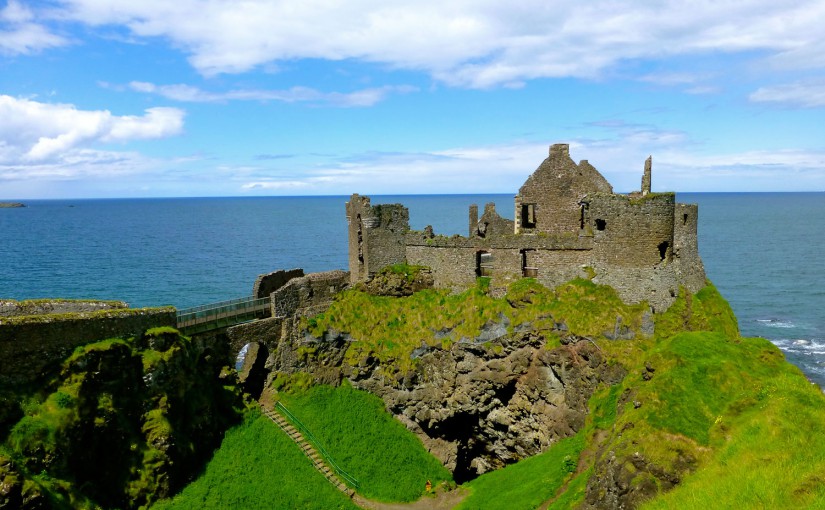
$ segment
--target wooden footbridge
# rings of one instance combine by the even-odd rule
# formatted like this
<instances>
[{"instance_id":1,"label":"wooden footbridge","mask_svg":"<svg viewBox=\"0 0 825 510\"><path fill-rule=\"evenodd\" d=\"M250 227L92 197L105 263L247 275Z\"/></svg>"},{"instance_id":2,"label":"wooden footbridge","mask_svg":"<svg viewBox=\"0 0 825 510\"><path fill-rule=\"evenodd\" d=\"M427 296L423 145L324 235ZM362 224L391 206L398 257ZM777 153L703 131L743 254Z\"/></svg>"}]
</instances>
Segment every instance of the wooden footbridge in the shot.
<instances>
[{"instance_id":1,"label":"wooden footbridge","mask_svg":"<svg viewBox=\"0 0 825 510\"><path fill-rule=\"evenodd\" d=\"M177 329L185 334L190 335L232 326L257 319L271 316L271 297L257 298L251 296L242 298L219 302L181 310L177 311Z\"/></svg>"}]
</instances>

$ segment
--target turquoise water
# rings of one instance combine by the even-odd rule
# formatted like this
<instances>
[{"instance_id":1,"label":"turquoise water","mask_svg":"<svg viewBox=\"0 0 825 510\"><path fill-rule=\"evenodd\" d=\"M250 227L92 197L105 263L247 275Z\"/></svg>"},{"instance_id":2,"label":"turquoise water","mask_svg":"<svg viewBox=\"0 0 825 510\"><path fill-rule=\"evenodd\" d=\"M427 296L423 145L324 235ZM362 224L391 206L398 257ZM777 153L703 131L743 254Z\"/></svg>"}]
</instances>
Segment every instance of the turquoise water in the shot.
<instances>
[{"instance_id":1,"label":"turquoise water","mask_svg":"<svg viewBox=\"0 0 825 510\"><path fill-rule=\"evenodd\" d=\"M0 210L0 298L23 299L49 297L119 299L136 306L173 305L182 308L249 295L257 274L302 266L307 272L347 268L345 197L315 197L89 200L27 201L29 208ZM814 381L825 387L825 223L825 193L679 193L679 201L699 203L699 244L708 275L735 309L743 335L769 337ZM467 234L468 205L496 201L500 215L513 219L513 195L448 195L373 197L373 203L402 202L410 208L411 227L420 229L430 223L438 234Z\"/></svg>"}]
</instances>

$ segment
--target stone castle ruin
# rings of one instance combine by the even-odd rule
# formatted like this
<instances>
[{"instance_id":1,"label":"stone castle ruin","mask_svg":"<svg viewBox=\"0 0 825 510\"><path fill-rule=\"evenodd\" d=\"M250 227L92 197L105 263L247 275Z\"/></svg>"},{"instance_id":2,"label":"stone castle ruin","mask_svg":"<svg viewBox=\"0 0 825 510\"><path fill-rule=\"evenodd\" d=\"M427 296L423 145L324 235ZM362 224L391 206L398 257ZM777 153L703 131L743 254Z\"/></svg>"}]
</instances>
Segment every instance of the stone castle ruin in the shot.
<instances>
[{"instance_id":1,"label":"stone castle ruin","mask_svg":"<svg viewBox=\"0 0 825 510\"><path fill-rule=\"evenodd\" d=\"M645 162L641 191L625 195L614 193L611 184L585 159L577 164L571 159L567 143L550 146L549 155L521 187L515 198L515 222L499 216L493 203L487 203L480 217L477 205L470 206L468 236L437 236L429 225L423 232L410 230L408 209L400 204L371 205L369 197L353 194L346 206L348 222L350 283L367 282L385 266L402 263L430 267L436 287L462 289L473 285L478 276L490 277L492 288L499 288L519 278L532 277L551 288L578 277L614 287L627 303L648 302L654 311L664 311L672 304L682 287L693 293L705 286L706 278L697 243L697 205L676 203L675 193L651 193L652 159Z\"/></svg>"}]
</instances>

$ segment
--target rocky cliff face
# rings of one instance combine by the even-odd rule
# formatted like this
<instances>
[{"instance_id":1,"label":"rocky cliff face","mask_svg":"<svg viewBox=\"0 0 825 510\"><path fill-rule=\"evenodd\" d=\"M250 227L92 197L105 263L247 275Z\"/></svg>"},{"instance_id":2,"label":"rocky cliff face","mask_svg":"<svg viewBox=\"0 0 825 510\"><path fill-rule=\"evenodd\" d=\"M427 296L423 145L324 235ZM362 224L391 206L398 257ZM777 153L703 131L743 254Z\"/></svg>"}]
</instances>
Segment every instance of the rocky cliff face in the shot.
<instances>
[{"instance_id":1,"label":"rocky cliff face","mask_svg":"<svg viewBox=\"0 0 825 510\"><path fill-rule=\"evenodd\" d=\"M346 377L356 387L380 396L393 414L418 435L431 452L453 473L456 481L461 482L541 452L559 439L575 434L584 424L589 398L600 383L614 384L622 379L625 370L618 364L609 364L594 343L561 330L539 331L523 324L516 332L508 333L505 323L491 323L483 328L479 337L455 343L447 349L422 347L413 352L414 368L406 373L392 373L376 359L368 357L357 364L348 363L344 354L353 340L349 335L333 331L326 332L321 340L310 338L311 348L306 345L307 334L282 340L269 364L275 373L310 372L320 382L335 383Z\"/></svg>"},{"instance_id":2,"label":"rocky cliff face","mask_svg":"<svg viewBox=\"0 0 825 510\"><path fill-rule=\"evenodd\" d=\"M567 337L564 345L548 350L545 338L534 332L523 332L491 343L470 341L453 345L451 349L434 351L420 355L420 369L403 379L400 386L382 376L379 367L349 367L343 371L355 386L381 396L391 411L419 436L432 453L453 473L456 481L460 483L486 472L542 452L559 439L575 434L584 424L588 400L599 383L619 381L624 374L619 365L609 366L594 345L581 338Z\"/></svg>"}]
</instances>

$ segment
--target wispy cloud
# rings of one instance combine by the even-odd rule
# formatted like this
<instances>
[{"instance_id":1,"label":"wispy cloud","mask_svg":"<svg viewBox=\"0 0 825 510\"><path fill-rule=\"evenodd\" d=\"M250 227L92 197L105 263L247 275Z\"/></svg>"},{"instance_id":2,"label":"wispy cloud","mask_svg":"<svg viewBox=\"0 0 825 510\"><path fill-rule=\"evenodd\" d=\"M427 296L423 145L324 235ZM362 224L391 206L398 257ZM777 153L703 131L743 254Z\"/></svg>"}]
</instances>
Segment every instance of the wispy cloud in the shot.
<instances>
[{"instance_id":1,"label":"wispy cloud","mask_svg":"<svg viewBox=\"0 0 825 510\"><path fill-rule=\"evenodd\" d=\"M284 90L233 90L222 92L210 92L185 84L159 85L146 82L134 81L129 83L128 87L135 91L144 93L155 94L168 99L183 102L213 103L235 101L274 101L290 103L308 103L316 105L343 107L366 107L371 106L383 100L391 93L407 93L415 91L415 87L405 86L389 86L363 89L348 93L332 92L322 92L312 88L304 87L294 87Z\"/></svg>"},{"instance_id":2,"label":"wispy cloud","mask_svg":"<svg viewBox=\"0 0 825 510\"><path fill-rule=\"evenodd\" d=\"M749 101L760 103L770 103L793 108L817 108L825 106L825 79L816 81L798 82L760 88L750 94Z\"/></svg>"},{"instance_id":3,"label":"wispy cloud","mask_svg":"<svg viewBox=\"0 0 825 510\"><path fill-rule=\"evenodd\" d=\"M326 163L298 169L290 173L278 174L270 169L260 168L254 172L254 177L246 180L240 174L241 189L248 193L311 194L347 194L355 192L367 194L431 193L514 193L547 155L548 143L520 142L509 144L456 148L442 151L407 153L363 153L331 159ZM657 130L652 126L645 131L649 136L623 136L599 139L568 139L573 160L586 159L603 173L618 192L639 189L646 157L652 154L654 165L654 189L664 191L755 191L777 190L776 179L793 175L784 190L825 189L825 152L814 150L753 151L738 153L700 154L696 143L686 143L685 136L675 137L651 134ZM659 140L653 145L649 139Z\"/></svg>"},{"instance_id":4,"label":"wispy cloud","mask_svg":"<svg viewBox=\"0 0 825 510\"><path fill-rule=\"evenodd\" d=\"M689 55L750 53L778 65L802 69L825 67L825 33L820 29L825 7L820 0L798 0L790 4L764 0L693 3L674 0L654 3L598 0L592 2L531 0L515 3L425 0L412 6L381 1L288 3L263 0L202 2L193 0L135 2L131 0L62 0L66 17L93 26L124 26L137 38L166 37L189 54L189 62L204 75L245 72L254 68L298 59L355 60L426 72L440 82L468 87L518 86L531 79L546 77L596 77L625 62Z\"/></svg>"},{"instance_id":5,"label":"wispy cloud","mask_svg":"<svg viewBox=\"0 0 825 510\"><path fill-rule=\"evenodd\" d=\"M31 9L15 0L10 0L0 12L0 54L13 55L25 55L35 53L48 48L63 46L70 43L67 39L51 32L47 27L42 24L35 22L35 16Z\"/></svg>"}]
</instances>

